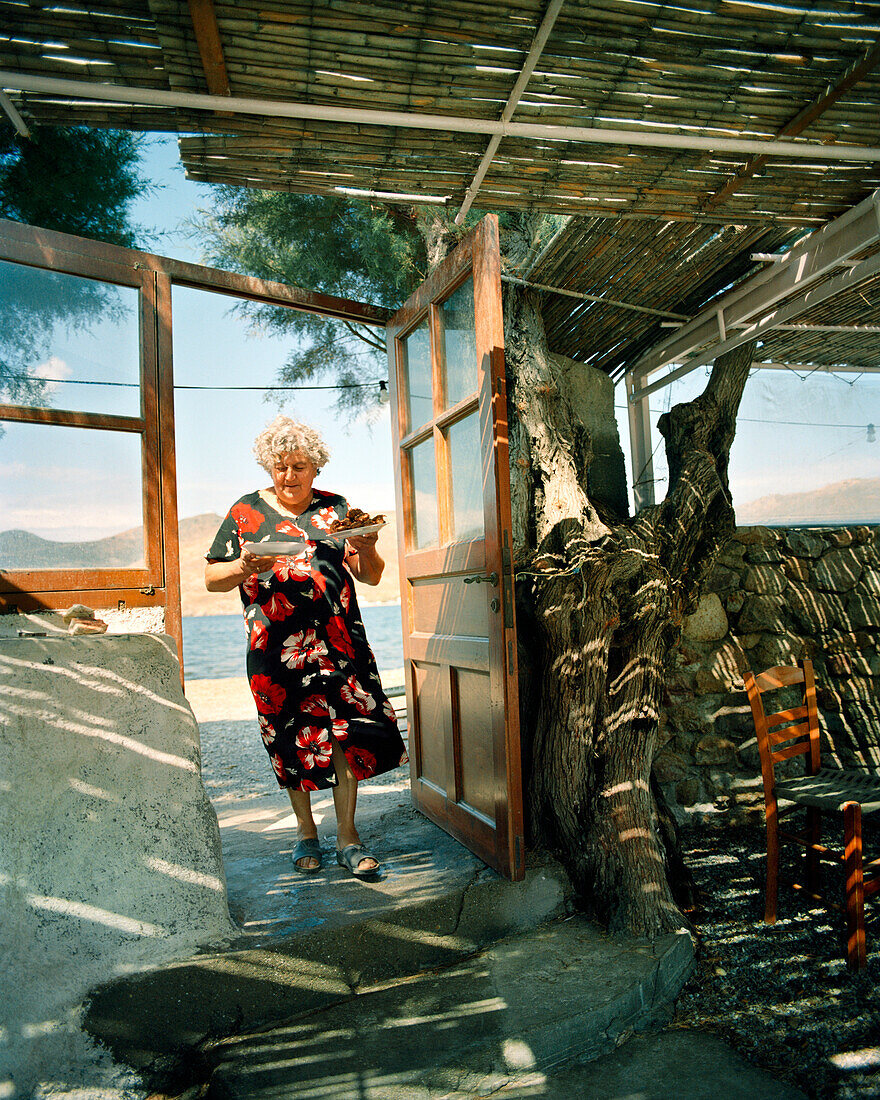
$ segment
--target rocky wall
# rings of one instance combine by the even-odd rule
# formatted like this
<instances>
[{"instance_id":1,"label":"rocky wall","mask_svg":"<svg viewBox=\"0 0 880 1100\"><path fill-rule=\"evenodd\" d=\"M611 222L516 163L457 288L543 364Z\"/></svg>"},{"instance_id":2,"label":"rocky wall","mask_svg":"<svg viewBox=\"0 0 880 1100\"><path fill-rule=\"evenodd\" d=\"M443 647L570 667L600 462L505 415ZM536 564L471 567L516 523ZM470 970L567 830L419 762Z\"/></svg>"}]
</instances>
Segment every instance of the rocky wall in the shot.
<instances>
[{"instance_id":1,"label":"rocky wall","mask_svg":"<svg viewBox=\"0 0 880 1100\"><path fill-rule=\"evenodd\" d=\"M760 527L740 528L722 553L695 613L684 620L682 640L668 677L655 772L681 818L738 822L764 813L759 759L750 710L741 679L743 669L761 670L809 656L814 664L823 741L823 761L880 772L880 652L880 528L858 526L843 528L777 529ZM793 771L802 770L801 760L786 765Z\"/></svg>"}]
</instances>

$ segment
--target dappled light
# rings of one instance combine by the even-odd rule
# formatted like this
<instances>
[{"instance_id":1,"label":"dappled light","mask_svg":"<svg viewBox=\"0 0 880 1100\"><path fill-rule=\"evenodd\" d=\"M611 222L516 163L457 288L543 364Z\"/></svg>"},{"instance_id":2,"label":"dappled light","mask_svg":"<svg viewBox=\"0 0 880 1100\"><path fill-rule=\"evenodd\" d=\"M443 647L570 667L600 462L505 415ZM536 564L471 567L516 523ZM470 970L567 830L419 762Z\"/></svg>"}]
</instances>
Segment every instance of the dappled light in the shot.
<instances>
[{"instance_id":1,"label":"dappled light","mask_svg":"<svg viewBox=\"0 0 880 1100\"><path fill-rule=\"evenodd\" d=\"M54 674L80 684L89 690L113 695L121 699L136 695L154 704L177 712L188 719L191 714L187 705L151 689L138 678L125 677L112 669L100 666L83 664L80 659L70 667L56 665L53 670ZM8 652L3 655L3 665L9 669L36 670L50 663L42 655L40 660L15 657ZM99 715L91 717L95 722L107 721ZM48 655L52 655L48 645L40 647ZM63 634L60 638L66 638L68 634Z\"/></svg>"},{"instance_id":2,"label":"dappled light","mask_svg":"<svg viewBox=\"0 0 880 1100\"><path fill-rule=\"evenodd\" d=\"M25 903L33 908L77 919L101 924L128 935L157 937L166 934L166 929L152 923L132 918L72 899L30 894L24 894Z\"/></svg>"},{"instance_id":3,"label":"dappled light","mask_svg":"<svg viewBox=\"0 0 880 1100\"><path fill-rule=\"evenodd\" d=\"M47 1058L70 1086L85 1085L95 1066L74 1010L92 987L125 973L228 940L232 933L219 859L219 834L198 774L198 729L181 693L177 666L166 639L148 635L92 638L5 638L0 646L0 671L4 701L0 732L4 777L4 834L9 855L2 884L7 1038L4 1054L16 1069L16 1088L28 1094Z\"/></svg>"},{"instance_id":4,"label":"dappled light","mask_svg":"<svg viewBox=\"0 0 880 1100\"><path fill-rule=\"evenodd\" d=\"M676 1025L712 1030L729 1040L749 1060L766 1067L819 1100L872 1100L880 1091L880 1061L870 1053L877 1050L877 1021L880 1016L880 908L866 904L867 969L860 973L847 971L844 946L845 920L842 912L811 908L815 904L789 889L795 878L802 876L802 854L795 852L782 860L780 871L780 917L773 926L763 923L764 842L761 828L740 827L714 829L687 827L684 847L702 892L702 907L695 916L700 942L698 971L677 1005Z\"/></svg>"},{"instance_id":5,"label":"dappled light","mask_svg":"<svg viewBox=\"0 0 880 1100\"><path fill-rule=\"evenodd\" d=\"M636 779L618 783L611 787L605 789L600 792L601 797L606 798L610 798L622 794L638 791L647 793L649 789L649 784L644 779Z\"/></svg>"}]
</instances>

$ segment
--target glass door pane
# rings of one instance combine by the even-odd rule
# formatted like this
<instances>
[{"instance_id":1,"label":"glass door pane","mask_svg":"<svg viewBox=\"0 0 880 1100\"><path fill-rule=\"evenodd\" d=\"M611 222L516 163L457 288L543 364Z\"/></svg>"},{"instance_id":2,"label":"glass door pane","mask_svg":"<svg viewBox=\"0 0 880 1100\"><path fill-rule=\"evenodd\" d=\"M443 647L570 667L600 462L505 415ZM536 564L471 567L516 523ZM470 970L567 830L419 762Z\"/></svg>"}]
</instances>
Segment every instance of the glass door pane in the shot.
<instances>
[{"instance_id":1,"label":"glass door pane","mask_svg":"<svg viewBox=\"0 0 880 1100\"><path fill-rule=\"evenodd\" d=\"M0 401L31 407L55 407L82 412L141 416L139 309L139 291L132 287L113 285L70 274L0 261Z\"/></svg>"},{"instance_id":2,"label":"glass door pane","mask_svg":"<svg viewBox=\"0 0 880 1100\"><path fill-rule=\"evenodd\" d=\"M429 325L426 319L402 341L404 352L403 360L404 376L407 404L407 431L412 431L429 422L433 415L431 354Z\"/></svg>"},{"instance_id":3,"label":"glass door pane","mask_svg":"<svg viewBox=\"0 0 880 1100\"><path fill-rule=\"evenodd\" d=\"M444 385L445 399L444 408L449 408L477 391L478 379L475 329L473 277L469 278L441 304L438 309L442 339L442 361L444 365Z\"/></svg>"},{"instance_id":4,"label":"glass door pane","mask_svg":"<svg viewBox=\"0 0 880 1100\"><path fill-rule=\"evenodd\" d=\"M476 411L449 426L447 440L451 481L452 517L452 536L457 540L484 536L482 466L479 419Z\"/></svg>"},{"instance_id":5,"label":"glass door pane","mask_svg":"<svg viewBox=\"0 0 880 1100\"><path fill-rule=\"evenodd\" d=\"M436 466L433 436L411 448L410 454L411 458L413 523L413 546L418 549L437 545L439 541L439 529Z\"/></svg>"},{"instance_id":6,"label":"glass door pane","mask_svg":"<svg viewBox=\"0 0 880 1100\"><path fill-rule=\"evenodd\" d=\"M139 434L6 421L0 439L0 465L5 475L0 482L0 514L3 518L0 534L0 568L7 570L94 569L144 568L144 547L141 441Z\"/></svg>"}]
</instances>

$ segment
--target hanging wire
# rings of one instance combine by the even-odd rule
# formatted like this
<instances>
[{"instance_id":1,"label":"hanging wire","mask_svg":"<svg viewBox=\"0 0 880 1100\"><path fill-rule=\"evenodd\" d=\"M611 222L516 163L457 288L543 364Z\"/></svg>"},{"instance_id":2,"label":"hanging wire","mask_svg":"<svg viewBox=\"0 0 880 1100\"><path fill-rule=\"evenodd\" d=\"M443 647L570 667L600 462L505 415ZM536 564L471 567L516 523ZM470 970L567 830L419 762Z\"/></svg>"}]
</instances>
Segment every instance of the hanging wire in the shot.
<instances>
[{"instance_id":1,"label":"hanging wire","mask_svg":"<svg viewBox=\"0 0 880 1100\"><path fill-rule=\"evenodd\" d=\"M323 390L339 390L353 388L381 387L382 383L379 379L371 382L328 385L265 385L243 386L174 384L172 389L179 390L253 391ZM140 389L140 382L126 382L38 377L18 372L8 372L9 376L24 380L67 385L83 385L130 388Z\"/></svg>"},{"instance_id":2,"label":"hanging wire","mask_svg":"<svg viewBox=\"0 0 880 1100\"><path fill-rule=\"evenodd\" d=\"M851 442L823 456L816 460L817 464L823 462L829 458L841 453L856 445L862 441L859 437ZM846 427L854 427L860 430L865 430L866 426L864 425L859 425Z\"/></svg>"}]
</instances>

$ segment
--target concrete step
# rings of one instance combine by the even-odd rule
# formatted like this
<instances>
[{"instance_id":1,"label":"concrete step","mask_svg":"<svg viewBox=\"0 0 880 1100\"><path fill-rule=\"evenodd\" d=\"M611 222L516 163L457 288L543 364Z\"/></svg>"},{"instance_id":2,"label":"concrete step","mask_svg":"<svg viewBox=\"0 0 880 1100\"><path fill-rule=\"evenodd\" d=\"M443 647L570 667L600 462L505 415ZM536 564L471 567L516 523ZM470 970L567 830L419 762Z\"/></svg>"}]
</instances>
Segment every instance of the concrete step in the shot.
<instances>
[{"instance_id":1,"label":"concrete step","mask_svg":"<svg viewBox=\"0 0 880 1100\"><path fill-rule=\"evenodd\" d=\"M670 1028L663 1031L636 1035L611 1053L596 1060L547 1072L535 1071L523 1075L493 1094L494 1100L652 1100L744 1100L809 1100L804 1092L746 1061L717 1036L697 1031ZM451 1093L445 1100L462 1100L463 1093Z\"/></svg>"},{"instance_id":2,"label":"concrete step","mask_svg":"<svg viewBox=\"0 0 880 1100\"><path fill-rule=\"evenodd\" d=\"M487 1095L547 1068L596 1057L612 1049L632 1031L665 1022L693 963L692 941L685 931L649 943L608 937L579 915L507 939L450 966L365 988L358 994L294 1016L282 1026L254 1030L208 1046L206 1054L211 1070L209 1096L218 1100L272 1100L326 1097L335 1100L414 1100Z\"/></svg>"},{"instance_id":3,"label":"concrete step","mask_svg":"<svg viewBox=\"0 0 880 1100\"><path fill-rule=\"evenodd\" d=\"M393 869L378 883L362 883L332 865L323 876L293 875L292 892L281 895L292 911L281 933L244 935L224 949L123 976L92 991L84 1010L83 1027L119 1060L161 1083L165 1071L172 1071L209 1037L233 1034L347 1002L355 993L430 969L450 965L512 934L522 933L570 912L570 885L560 865L548 860L531 866L522 882L507 882L422 818L408 830L411 843L417 830L432 830L432 858L419 871L415 861L422 846L410 847L408 868L398 873Z\"/></svg>"}]
</instances>

